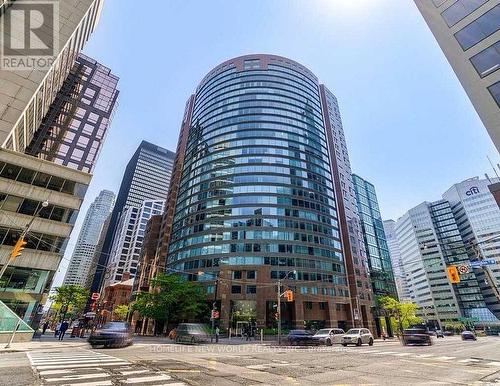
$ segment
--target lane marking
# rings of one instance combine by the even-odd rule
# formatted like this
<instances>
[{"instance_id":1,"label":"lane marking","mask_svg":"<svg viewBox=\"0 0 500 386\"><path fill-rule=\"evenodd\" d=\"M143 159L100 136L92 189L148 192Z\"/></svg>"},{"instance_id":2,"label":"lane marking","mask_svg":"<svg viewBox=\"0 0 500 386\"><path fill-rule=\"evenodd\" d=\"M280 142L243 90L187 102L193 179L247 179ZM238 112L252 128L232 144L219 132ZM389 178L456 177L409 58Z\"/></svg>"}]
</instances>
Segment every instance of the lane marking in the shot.
<instances>
[{"instance_id":1,"label":"lane marking","mask_svg":"<svg viewBox=\"0 0 500 386\"><path fill-rule=\"evenodd\" d=\"M144 382L163 381L169 380L172 379L169 375L157 375L159 376L141 377L129 378L126 380L121 381L126 384L131 384Z\"/></svg>"}]
</instances>

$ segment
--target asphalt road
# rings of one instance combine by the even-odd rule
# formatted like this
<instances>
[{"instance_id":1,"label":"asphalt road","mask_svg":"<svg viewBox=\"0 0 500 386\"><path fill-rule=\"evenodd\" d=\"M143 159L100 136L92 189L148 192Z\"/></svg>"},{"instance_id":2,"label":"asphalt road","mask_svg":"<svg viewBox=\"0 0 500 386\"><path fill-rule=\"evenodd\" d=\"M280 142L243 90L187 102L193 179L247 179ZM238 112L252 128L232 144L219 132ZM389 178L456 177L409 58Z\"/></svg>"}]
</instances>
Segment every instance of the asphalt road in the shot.
<instances>
[{"instance_id":1,"label":"asphalt road","mask_svg":"<svg viewBox=\"0 0 500 386\"><path fill-rule=\"evenodd\" d=\"M398 341L378 342L372 347L279 347L259 344L229 345L178 345L169 343L155 344L144 342L122 349L100 349L80 348L53 350L36 350L26 353L0 354L0 385L108 385L128 384L151 385L218 385L369 385L481 385L500 384L500 337L486 337L464 342L454 336L436 340L434 346L401 346ZM5 366L6 360L13 365Z\"/></svg>"}]
</instances>

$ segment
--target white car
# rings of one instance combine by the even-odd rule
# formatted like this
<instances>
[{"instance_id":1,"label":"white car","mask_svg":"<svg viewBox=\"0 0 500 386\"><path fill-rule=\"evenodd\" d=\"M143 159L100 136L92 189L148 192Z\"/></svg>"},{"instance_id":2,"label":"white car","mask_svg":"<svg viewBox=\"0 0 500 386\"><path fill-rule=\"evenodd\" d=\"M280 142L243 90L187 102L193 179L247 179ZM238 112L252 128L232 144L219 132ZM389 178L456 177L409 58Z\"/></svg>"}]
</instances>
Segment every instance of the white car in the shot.
<instances>
[{"instance_id":1,"label":"white car","mask_svg":"<svg viewBox=\"0 0 500 386\"><path fill-rule=\"evenodd\" d=\"M328 328L326 329L320 329L312 338L320 343L318 344L324 344L330 346L333 344L342 344L342 336L345 334L344 330L337 328Z\"/></svg>"},{"instance_id":2,"label":"white car","mask_svg":"<svg viewBox=\"0 0 500 386\"><path fill-rule=\"evenodd\" d=\"M342 336L342 340L341 342L344 347L349 344L353 344L359 346L363 344L367 344L372 346L374 341L373 336L369 330L365 328L357 328L348 330L346 334Z\"/></svg>"}]
</instances>

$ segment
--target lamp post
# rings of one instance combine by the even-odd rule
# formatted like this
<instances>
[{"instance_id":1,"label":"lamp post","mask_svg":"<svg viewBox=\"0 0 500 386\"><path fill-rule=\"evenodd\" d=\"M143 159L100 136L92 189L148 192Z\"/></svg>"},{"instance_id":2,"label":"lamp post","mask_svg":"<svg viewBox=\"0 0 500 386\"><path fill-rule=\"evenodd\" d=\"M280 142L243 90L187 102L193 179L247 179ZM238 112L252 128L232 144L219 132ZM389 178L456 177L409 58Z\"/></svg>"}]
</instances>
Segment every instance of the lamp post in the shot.
<instances>
[{"instance_id":1,"label":"lamp post","mask_svg":"<svg viewBox=\"0 0 500 386\"><path fill-rule=\"evenodd\" d=\"M281 281L287 279L290 273L296 274L296 270L290 270L292 271L288 271L282 279L278 279L277 286L277 304L278 324L278 346L282 345L281 344L281 297L283 294L281 291Z\"/></svg>"},{"instance_id":2,"label":"lamp post","mask_svg":"<svg viewBox=\"0 0 500 386\"><path fill-rule=\"evenodd\" d=\"M24 239L28 233L35 219L43 209L49 205L48 201L44 201L41 206L34 214L22 232L17 241L7 261L4 265L0 271L0 279L1 279L7 268L16 258L20 253L26 243Z\"/></svg>"}]
</instances>

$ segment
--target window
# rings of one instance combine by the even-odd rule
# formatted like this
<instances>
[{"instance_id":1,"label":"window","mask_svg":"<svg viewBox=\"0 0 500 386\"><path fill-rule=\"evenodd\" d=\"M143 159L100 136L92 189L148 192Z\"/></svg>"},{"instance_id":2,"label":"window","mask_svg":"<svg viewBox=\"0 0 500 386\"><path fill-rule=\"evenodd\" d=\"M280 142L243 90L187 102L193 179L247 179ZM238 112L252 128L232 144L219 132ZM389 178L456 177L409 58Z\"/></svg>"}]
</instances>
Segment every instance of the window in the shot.
<instances>
[{"instance_id":1,"label":"window","mask_svg":"<svg viewBox=\"0 0 500 386\"><path fill-rule=\"evenodd\" d=\"M320 302L319 305L319 309L322 310L326 310L327 308L327 303L325 302Z\"/></svg>"},{"instance_id":2,"label":"window","mask_svg":"<svg viewBox=\"0 0 500 386\"><path fill-rule=\"evenodd\" d=\"M7 164L3 169L0 175L2 177L11 179L15 180L21 169L21 167L14 165Z\"/></svg>"},{"instance_id":3,"label":"window","mask_svg":"<svg viewBox=\"0 0 500 386\"><path fill-rule=\"evenodd\" d=\"M310 310L312 310L313 306L312 307L312 302L308 301L307 301L305 302L304 303L305 309Z\"/></svg>"},{"instance_id":4,"label":"window","mask_svg":"<svg viewBox=\"0 0 500 386\"><path fill-rule=\"evenodd\" d=\"M472 57L470 60L476 70L481 77L484 77L494 72L500 68L500 41L499 41Z\"/></svg>"},{"instance_id":5,"label":"window","mask_svg":"<svg viewBox=\"0 0 500 386\"><path fill-rule=\"evenodd\" d=\"M451 27L470 14L480 7L489 0L458 0L453 4L442 12L442 16L445 21L449 27Z\"/></svg>"},{"instance_id":6,"label":"window","mask_svg":"<svg viewBox=\"0 0 500 386\"><path fill-rule=\"evenodd\" d=\"M241 286L237 285L233 285L231 288L231 293L234 294L241 294Z\"/></svg>"},{"instance_id":7,"label":"window","mask_svg":"<svg viewBox=\"0 0 500 386\"><path fill-rule=\"evenodd\" d=\"M496 6L456 33L455 36L463 50L467 50L479 42L497 31L500 27L500 5Z\"/></svg>"},{"instance_id":8,"label":"window","mask_svg":"<svg viewBox=\"0 0 500 386\"><path fill-rule=\"evenodd\" d=\"M232 274L232 278L235 279L242 279L242 271L233 271Z\"/></svg>"},{"instance_id":9,"label":"window","mask_svg":"<svg viewBox=\"0 0 500 386\"><path fill-rule=\"evenodd\" d=\"M435 6L438 7L442 5L446 0L432 0Z\"/></svg>"},{"instance_id":10,"label":"window","mask_svg":"<svg viewBox=\"0 0 500 386\"><path fill-rule=\"evenodd\" d=\"M247 286L246 287L246 293L249 294L256 294L256 286L254 285L249 285Z\"/></svg>"},{"instance_id":11,"label":"window","mask_svg":"<svg viewBox=\"0 0 500 386\"><path fill-rule=\"evenodd\" d=\"M500 107L500 81L492 85L493 86L488 87L488 89L499 107Z\"/></svg>"},{"instance_id":12,"label":"window","mask_svg":"<svg viewBox=\"0 0 500 386\"><path fill-rule=\"evenodd\" d=\"M247 274L247 279L256 279L256 271L247 271L246 276Z\"/></svg>"}]
</instances>

